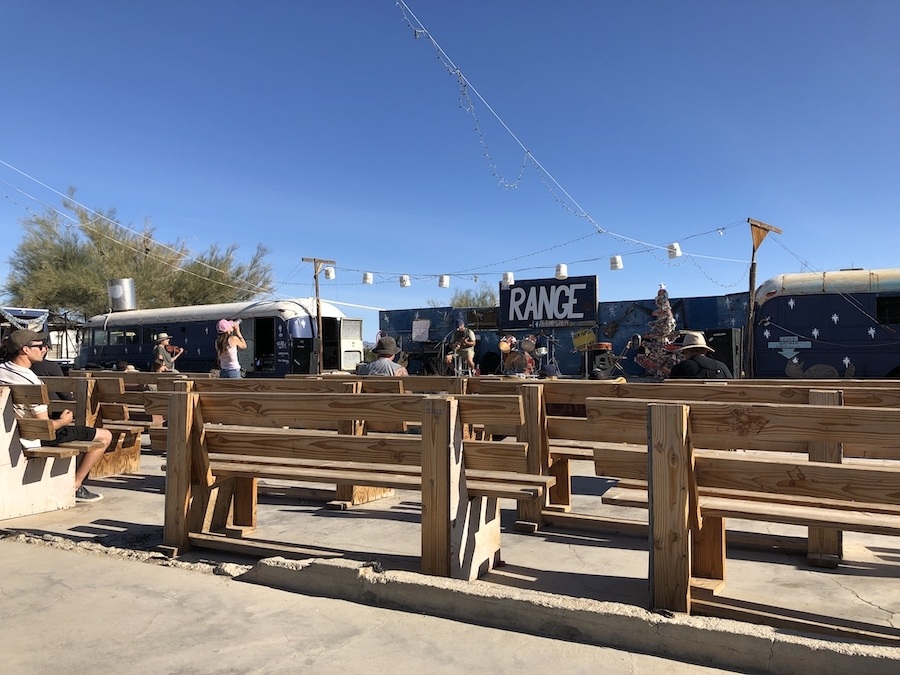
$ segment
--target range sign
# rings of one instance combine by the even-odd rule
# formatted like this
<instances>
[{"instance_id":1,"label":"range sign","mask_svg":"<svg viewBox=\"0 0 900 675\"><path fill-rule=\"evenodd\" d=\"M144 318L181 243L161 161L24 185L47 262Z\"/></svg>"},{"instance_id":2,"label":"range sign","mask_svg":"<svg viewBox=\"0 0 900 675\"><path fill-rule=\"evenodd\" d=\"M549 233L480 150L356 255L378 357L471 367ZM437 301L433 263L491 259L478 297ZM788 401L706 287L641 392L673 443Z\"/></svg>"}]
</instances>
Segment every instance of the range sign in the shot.
<instances>
[{"instance_id":1,"label":"range sign","mask_svg":"<svg viewBox=\"0 0 900 675\"><path fill-rule=\"evenodd\" d=\"M597 276L584 276L582 277L571 277L565 280L547 279L518 281L508 289L500 288L500 315L497 323L501 329L539 328L548 328L597 324Z\"/></svg>"}]
</instances>

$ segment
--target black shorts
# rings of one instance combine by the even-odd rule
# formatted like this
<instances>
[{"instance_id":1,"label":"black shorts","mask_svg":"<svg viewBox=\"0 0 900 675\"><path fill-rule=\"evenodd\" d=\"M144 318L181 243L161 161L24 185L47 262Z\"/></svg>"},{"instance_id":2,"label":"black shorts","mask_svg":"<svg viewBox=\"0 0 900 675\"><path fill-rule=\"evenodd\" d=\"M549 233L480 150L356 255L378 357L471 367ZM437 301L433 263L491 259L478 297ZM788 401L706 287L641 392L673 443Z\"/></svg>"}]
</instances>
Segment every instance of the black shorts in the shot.
<instances>
[{"instance_id":1,"label":"black shorts","mask_svg":"<svg viewBox=\"0 0 900 675\"><path fill-rule=\"evenodd\" d=\"M57 430L55 440L41 442L41 446L56 446L62 443L73 441L90 441L94 440L96 433L96 429L92 427L76 425L70 425Z\"/></svg>"}]
</instances>

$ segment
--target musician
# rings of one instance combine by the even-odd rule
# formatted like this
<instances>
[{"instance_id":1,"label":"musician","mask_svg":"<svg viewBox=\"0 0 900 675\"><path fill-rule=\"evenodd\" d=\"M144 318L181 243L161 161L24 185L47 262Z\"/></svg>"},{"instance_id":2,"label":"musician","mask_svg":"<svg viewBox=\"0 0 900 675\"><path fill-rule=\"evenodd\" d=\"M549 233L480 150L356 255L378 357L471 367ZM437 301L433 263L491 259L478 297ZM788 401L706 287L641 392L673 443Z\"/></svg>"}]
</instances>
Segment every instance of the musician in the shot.
<instances>
[{"instance_id":1,"label":"musician","mask_svg":"<svg viewBox=\"0 0 900 675\"><path fill-rule=\"evenodd\" d=\"M156 343L154 350L154 359L153 370L156 372L178 372L175 367L174 363L184 352L184 348L170 345L171 336L164 332L157 334Z\"/></svg>"},{"instance_id":2,"label":"musician","mask_svg":"<svg viewBox=\"0 0 900 675\"><path fill-rule=\"evenodd\" d=\"M454 354L465 360L470 373L475 374L475 369L474 350L476 339L474 331L466 326L464 321L460 319L451 341L451 350L448 356L448 362L451 361Z\"/></svg>"},{"instance_id":3,"label":"musician","mask_svg":"<svg viewBox=\"0 0 900 675\"><path fill-rule=\"evenodd\" d=\"M535 362L530 352L524 348L520 349L518 345L526 343L532 336L525 337L520 343L514 335L504 335L500 340L500 346L501 352L505 352L502 374L507 376L528 375L533 374ZM533 352L533 337L531 343Z\"/></svg>"}]
</instances>

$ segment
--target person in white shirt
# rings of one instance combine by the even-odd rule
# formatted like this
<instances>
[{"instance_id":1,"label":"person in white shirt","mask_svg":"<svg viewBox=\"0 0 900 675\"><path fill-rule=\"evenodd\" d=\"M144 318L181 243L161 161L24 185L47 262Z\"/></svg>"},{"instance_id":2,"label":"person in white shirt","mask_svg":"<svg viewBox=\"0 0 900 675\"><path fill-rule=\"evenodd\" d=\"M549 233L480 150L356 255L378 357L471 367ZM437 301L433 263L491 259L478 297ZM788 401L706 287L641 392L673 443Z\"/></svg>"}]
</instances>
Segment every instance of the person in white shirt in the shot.
<instances>
[{"instance_id":1,"label":"person in white shirt","mask_svg":"<svg viewBox=\"0 0 900 675\"><path fill-rule=\"evenodd\" d=\"M54 441L30 441L22 438L22 445L26 447L45 446L54 446L65 442L79 440L91 441L95 440L103 442L103 446L80 455L75 472L75 501L84 502L99 501L103 496L88 490L83 484L90 470L112 444L113 437L110 430L72 424L73 414L69 408L61 413L59 418L53 421L56 437ZM42 384L41 379L30 369L33 363L42 361L46 353L46 336L33 331L21 329L12 332L2 343L2 353L4 360L0 365L0 384ZM42 419L49 419L47 405L16 405L17 413L23 417Z\"/></svg>"}]
</instances>

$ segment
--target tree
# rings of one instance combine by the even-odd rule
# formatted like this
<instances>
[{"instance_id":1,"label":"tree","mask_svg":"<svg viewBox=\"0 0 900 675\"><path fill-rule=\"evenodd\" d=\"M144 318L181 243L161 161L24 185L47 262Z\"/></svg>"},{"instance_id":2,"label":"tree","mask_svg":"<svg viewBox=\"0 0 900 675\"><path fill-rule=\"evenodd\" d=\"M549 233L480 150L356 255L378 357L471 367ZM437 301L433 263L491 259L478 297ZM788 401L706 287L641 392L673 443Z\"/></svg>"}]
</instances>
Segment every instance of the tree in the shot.
<instances>
[{"instance_id":1,"label":"tree","mask_svg":"<svg viewBox=\"0 0 900 675\"><path fill-rule=\"evenodd\" d=\"M465 308L474 307L495 307L499 305L499 300L497 292L495 288L486 282L482 282L478 290L466 289L468 290L455 290L451 297L449 305L455 308L461 307ZM447 303L433 299L428 301L428 306L433 307L446 307Z\"/></svg>"},{"instance_id":2,"label":"tree","mask_svg":"<svg viewBox=\"0 0 900 675\"><path fill-rule=\"evenodd\" d=\"M636 356L635 361L645 369L649 375L660 381L664 380L668 375L677 358L677 353L672 350L672 345L677 335L676 324L665 286L661 284L655 300L656 308L652 314L653 318L649 323L649 331L645 334L643 344L643 353Z\"/></svg>"},{"instance_id":3,"label":"tree","mask_svg":"<svg viewBox=\"0 0 900 675\"><path fill-rule=\"evenodd\" d=\"M248 300L271 291L271 267L263 261L269 250L259 244L247 264L236 261L237 244L232 244L223 250L213 243L206 252L193 256L183 241L165 244L154 240L154 229L146 223L139 233L119 226L114 208L104 212L88 210L74 201L74 189L70 188L62 207L72 213L75 222L64 221L60 212L52 209L21 221L26 232L10 259L10 271L5 292L13 305L44 307L54 313L75 318L84 318L108 311L107 283L110 279L133 278L136 286L138 307L142 309L162 307Z\"/></svg>"}]
</instances>

